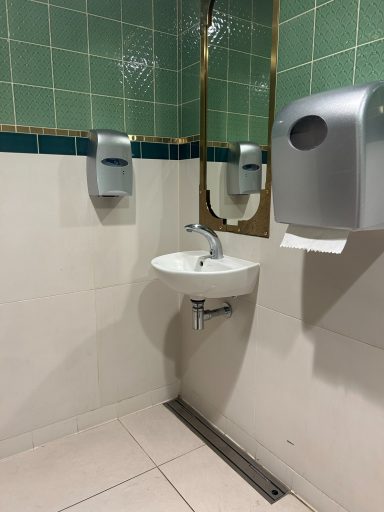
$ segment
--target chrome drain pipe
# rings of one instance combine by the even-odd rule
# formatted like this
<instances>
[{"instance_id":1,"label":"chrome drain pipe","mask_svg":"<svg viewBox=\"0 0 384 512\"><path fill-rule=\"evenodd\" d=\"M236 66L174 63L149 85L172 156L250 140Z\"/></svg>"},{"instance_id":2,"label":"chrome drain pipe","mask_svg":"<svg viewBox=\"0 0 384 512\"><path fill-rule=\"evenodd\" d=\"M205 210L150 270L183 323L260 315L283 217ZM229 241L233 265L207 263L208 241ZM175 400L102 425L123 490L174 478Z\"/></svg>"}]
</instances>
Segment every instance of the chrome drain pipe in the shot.
<instances>
[{"instance_id":1,"label":"chrome drain pipe","mask_svg":"<svg viewBox=\"0 0 384 512\"><path fill-rule=\"evenodd\" d=\"M191 299L192 305L192 328L199 331L204 329L204 323L209 320L215 317L222 316L229 319L232 315L232 309L231 305L227 303L223 303L222 307L211 310L205 310L204 308L205 300L195 300Z\"/></svg>"}]
</instances>

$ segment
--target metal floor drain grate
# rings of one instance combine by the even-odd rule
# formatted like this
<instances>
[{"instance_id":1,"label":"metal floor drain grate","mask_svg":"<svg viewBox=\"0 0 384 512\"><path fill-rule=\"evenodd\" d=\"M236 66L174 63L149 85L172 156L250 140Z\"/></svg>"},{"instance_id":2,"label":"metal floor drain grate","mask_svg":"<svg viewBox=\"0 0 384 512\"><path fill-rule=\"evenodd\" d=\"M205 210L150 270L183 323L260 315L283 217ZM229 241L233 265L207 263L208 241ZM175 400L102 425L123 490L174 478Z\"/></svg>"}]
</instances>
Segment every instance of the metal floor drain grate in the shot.
<instances>
[{"instance_id":1,"label":"metal floor drain grate","mask_svg":"<svg viewBox=\"0 0 384 512\"><path fill-rule=\"evenodd\" d=\"M196 411L184 402L180 397L164 404L172 412L210 447L242 477L266 499L271 504L279 500L289 492L288 488L261 466L245 452L228 438L215 428Z\"/></svg>"}]
</instances>

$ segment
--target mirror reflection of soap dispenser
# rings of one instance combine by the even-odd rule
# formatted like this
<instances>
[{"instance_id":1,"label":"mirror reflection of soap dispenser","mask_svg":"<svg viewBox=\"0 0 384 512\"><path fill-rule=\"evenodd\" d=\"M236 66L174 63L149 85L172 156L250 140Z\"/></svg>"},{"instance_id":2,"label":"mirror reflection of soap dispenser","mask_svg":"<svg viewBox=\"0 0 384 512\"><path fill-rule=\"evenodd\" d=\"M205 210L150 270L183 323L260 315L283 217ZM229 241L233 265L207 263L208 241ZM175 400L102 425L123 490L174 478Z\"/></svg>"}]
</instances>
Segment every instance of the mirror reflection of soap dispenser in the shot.
<instances>
[{"instance_id":1,"label":"mirror reflection of soap dispenser","mask_svg":"<svg viewBox=\"0 0 384 512\"><path fill-rule=\"evenodd\" d=\"M111 130L91 130L90 133L89 147L87 159L87 176L89 195L97 197L119 197L127 195L132 195L132 183L133 175L131 145L128 136L124 133Z\"/></svg>"},{"instance_id":2,"label":"mirror reflection of soap dispenser","mask_svg":"<svg viewBox=\"0 0 384 512\"><path fill-rule=\"evenodd\" d=\"M230 195L247 195L261 192L262 176L262 152L260 146L251 142L236 142L229 145L229 158L227 172L227 190Z\"/></svg>"}]
</instances>

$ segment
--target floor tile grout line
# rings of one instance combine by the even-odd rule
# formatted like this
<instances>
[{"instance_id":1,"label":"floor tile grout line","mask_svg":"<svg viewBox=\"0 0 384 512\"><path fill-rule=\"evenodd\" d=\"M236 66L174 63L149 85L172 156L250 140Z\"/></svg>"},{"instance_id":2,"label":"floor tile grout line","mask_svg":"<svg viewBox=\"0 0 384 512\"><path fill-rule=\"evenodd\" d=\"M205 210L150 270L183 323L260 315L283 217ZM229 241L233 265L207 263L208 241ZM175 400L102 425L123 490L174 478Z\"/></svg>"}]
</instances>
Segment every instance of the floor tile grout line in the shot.
<instances>
[{"instance_id":1,"label":"floor tile grout line","mask_svg":"<svg viewBox=\"0 0 384 512\"><path fill-rule=\"evenodd\" d=\"M171 481L164 473L161 469L160 467L157 467L158 470L165 479L176 492L180 497L193 512L196 512L194 508L192 506L181 493L177 488Z\"/></svg>"},{"instance_id":2,"label":"floor tile grout line","mask_svg":"<svg viewBox=\"0 0 384 512\"><path fill-rule=\"evenodd\" d=\"M150 472L158 468L153 467L134 476L118 483L101 491L94 494L90 496L72 504L68 506L57 510L56 512L62 512L66 510L70 510L71 508L75 507L84 502L85 502L102 494L118 487L124 484Z\"/></svg>"}]
</instances>

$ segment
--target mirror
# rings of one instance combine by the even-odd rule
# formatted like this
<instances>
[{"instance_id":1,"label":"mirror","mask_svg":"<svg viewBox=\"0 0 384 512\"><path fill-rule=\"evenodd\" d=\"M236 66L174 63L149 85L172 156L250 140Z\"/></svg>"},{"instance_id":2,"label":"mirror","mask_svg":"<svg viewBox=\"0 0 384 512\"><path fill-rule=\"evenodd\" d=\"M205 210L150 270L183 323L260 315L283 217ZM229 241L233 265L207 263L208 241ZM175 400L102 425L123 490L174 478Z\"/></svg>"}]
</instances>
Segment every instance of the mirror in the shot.
<instances>
[{"instance_id":1,"label":"mirror","mask_svg":"<svg viewBox=\"0 0 384 512\"><path fill-rule=\"evenodd\" d=\"M201 24L200 143L200 222L216 230L265 237L269 236L271 173L269 158L269 142L275 107L276 64L279 0L201 0Z\"/></svg>"}]
</instances>

